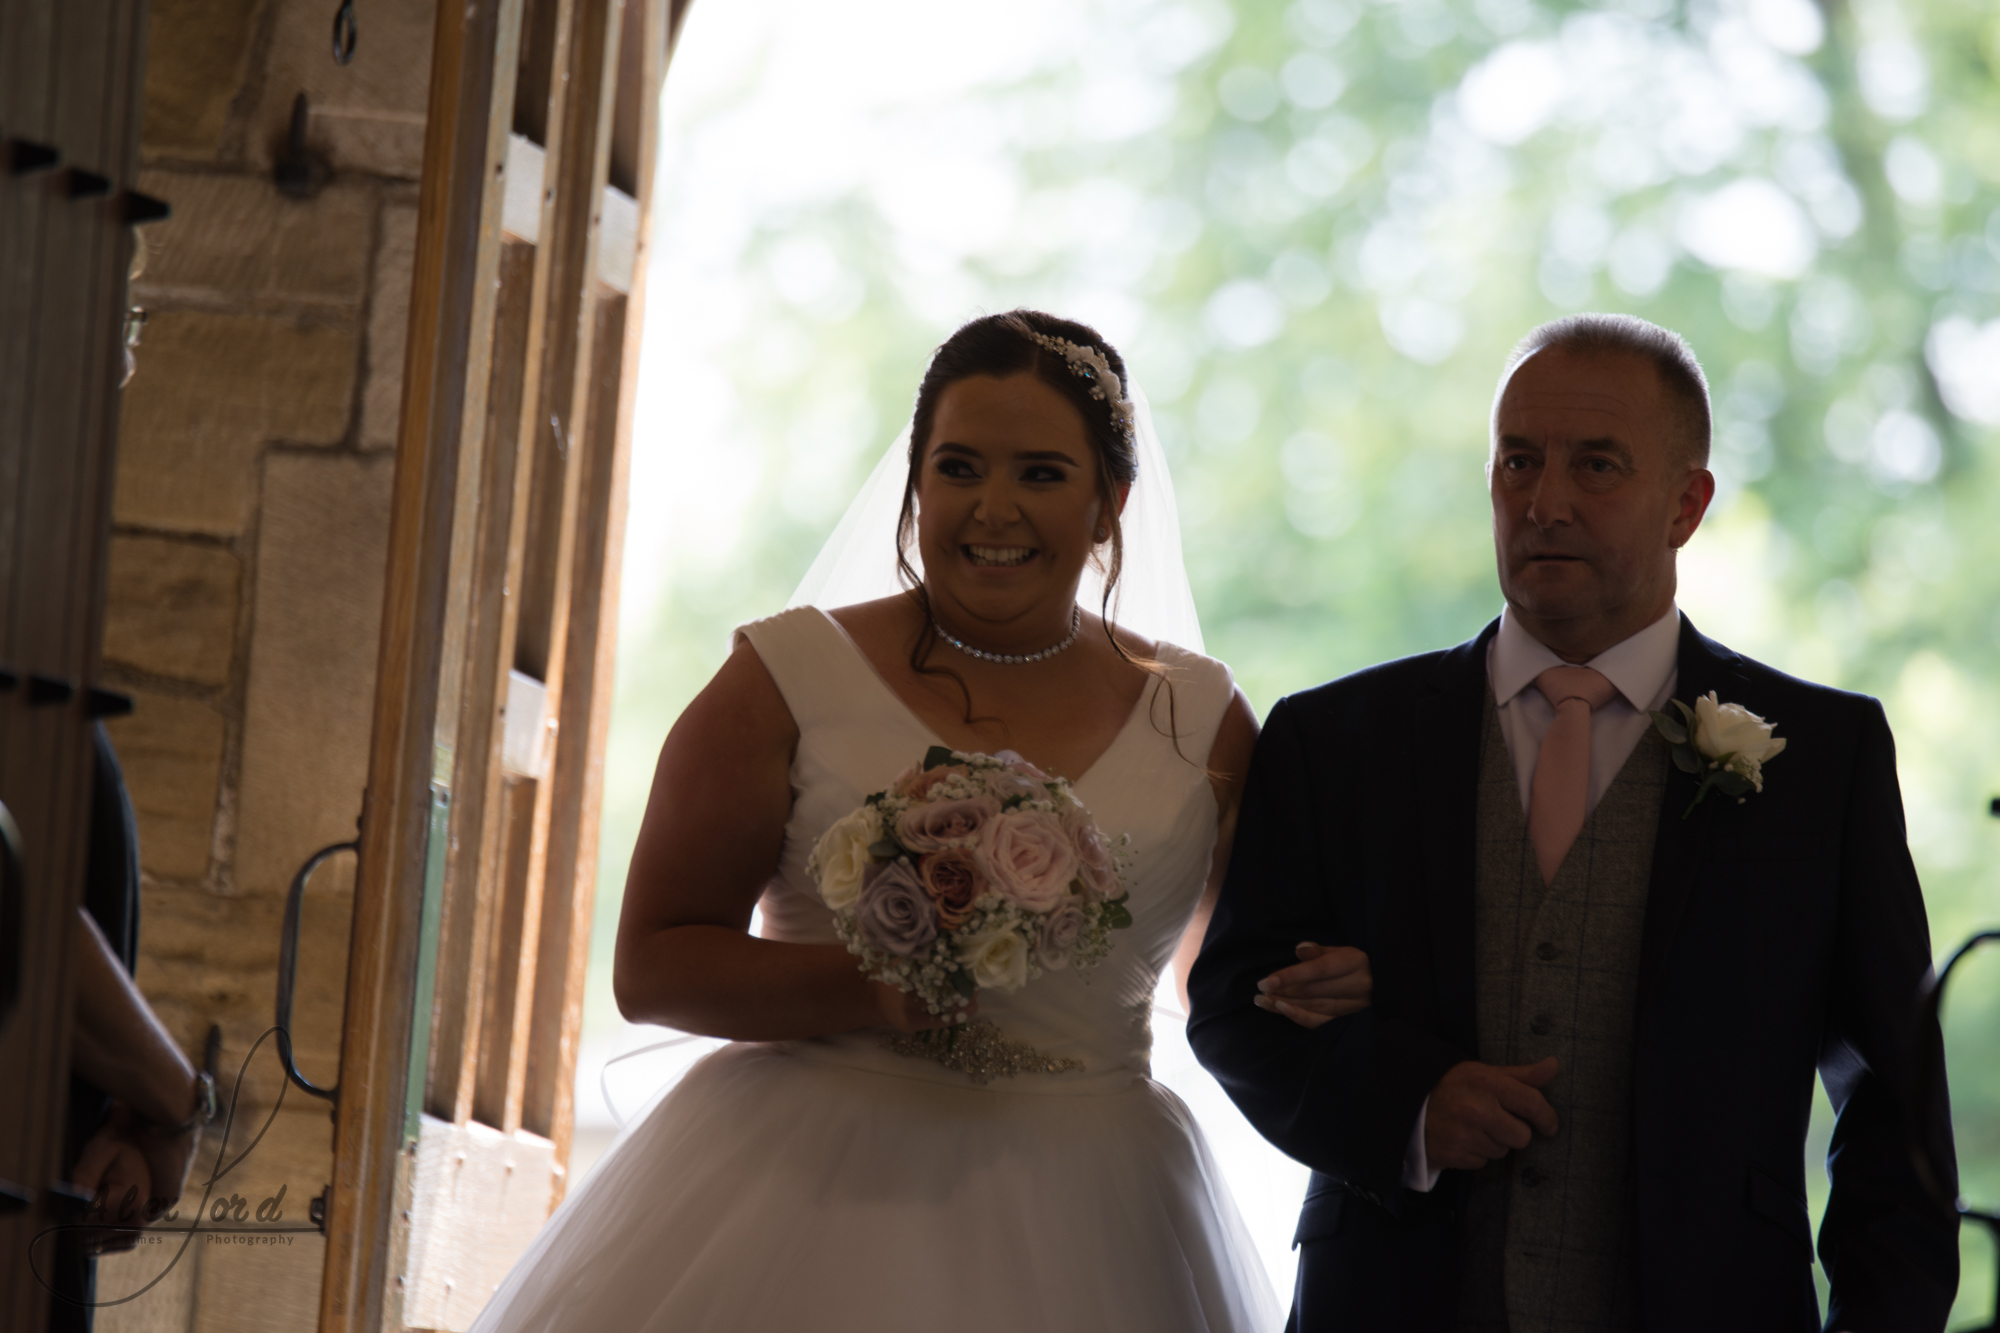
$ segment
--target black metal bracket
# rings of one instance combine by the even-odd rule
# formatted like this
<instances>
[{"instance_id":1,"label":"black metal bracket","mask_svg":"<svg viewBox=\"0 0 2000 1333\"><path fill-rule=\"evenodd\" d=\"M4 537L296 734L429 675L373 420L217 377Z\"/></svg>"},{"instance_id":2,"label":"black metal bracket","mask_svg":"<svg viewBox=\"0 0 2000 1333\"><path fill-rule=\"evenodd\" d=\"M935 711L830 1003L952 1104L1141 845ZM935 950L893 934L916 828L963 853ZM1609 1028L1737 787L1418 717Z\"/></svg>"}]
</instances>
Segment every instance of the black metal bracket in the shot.
<instances>
[{"instance_id":1,"label":"black metal bracket","mask_svg":"<svg viewBox=\"0 0 2000 1333\"><path fill-rule=\"evenodd\" d=\"M61 162L61 151L53 146L16 138L9 144L8 165L10 175L25 175L53 168Z\"/></svg>"},{"instance_id":2,"label":"black metal bracket","mask_svg":"<svg viewBox=\"0 0 2000 1333\"><path fill-rule=\"evenodd\" d=\"M126 716L134 711L134 701L131 696L97 687L88 687L85 693L85 713L92 720Z\"/></svg>"},{"instance_id":3,"label":"black metal bracket","mask_svg":"<svg viewBox=\"0 0 2000 1333\"><path fill-rule=\"evenodd\" d=\"M123 220L130 225L141 225L165 220L171 216L171 205L167 202L137 191L127 190L122 195L122 208Z\"/></svg>"},{"instance_id":4,"label":"black metal bracket","mask_svg":"<svg viewBox=\"0 0 2000 1333\"><path fill-rule=\"evenodd\" d=\"M273 181L278 191L288 197L301 200L315 197L331 177L332 169L326 158L313 150L306 141L311 109L306 94L301 90L294 99L286 144L273 163Z\"/></svg>"},{"instance_id":5,"label":"black metal bracket","mask_svg":"<svg viewBox=\"0 0 2000 1333\"><path fill-rule=\"evenodd\" d=\"M72 682L31 672L28 681L28 700L30 707L46 707L67 704L75 696L75 688Z\"/></svg>"},{"instance_id":6,"label":"black metal bracket","mask_svg":"<svg viewBox=\"0 0 2000 1333\"><path fill-rule=\"evenodd\" d=\"M71 199L97 198L109 194L113 185L108 177L80 168L71 167L67 173L66 192Z\"/></svg>"},{"instance_id":7,"label":"black metal bracket","mask_svg":"<svg viewBox=\"0 0 2000 1333\"><path fill-rule=\"evenodd\" d=\"M351 62L358 42L358 30L354 9L354 0L343 0L336 12L332 26L332 51L335 62L343 67Z\"/></svg>"}]
</instances>

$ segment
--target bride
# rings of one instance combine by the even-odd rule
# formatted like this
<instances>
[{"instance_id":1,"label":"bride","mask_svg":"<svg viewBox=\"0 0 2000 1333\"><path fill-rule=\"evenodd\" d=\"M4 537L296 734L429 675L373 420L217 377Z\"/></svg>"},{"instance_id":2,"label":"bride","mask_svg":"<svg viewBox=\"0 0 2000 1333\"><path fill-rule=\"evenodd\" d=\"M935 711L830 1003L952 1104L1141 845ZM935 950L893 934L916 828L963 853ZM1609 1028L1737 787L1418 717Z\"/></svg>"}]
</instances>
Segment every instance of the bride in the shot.
<instances>
[{"instance_id":1,"label":"bride","mask_svg":"<svg viewBox=\"0 0 2000 1333\"><path fill-rule=\"evenodd\" d=\"M917 395L905 471L891 453L808 577L800 606L738 630L731 656L666 739L628 880L616 948L615 993L628 1018L734 1040L699 1063L618 1143L552 1218L476 1322L474 1330L1076 1330L1080 1333L1274 1330L1283 1315L1187 1107L1147 1076L1154 981L1171 959L1185 979L1221 878L1257 722L1225 666L1181 644L1200 645L1163 458L1118 353L1089 327L1023 309L969 322L937 350ZM939 744L964 752L1010 750L1065 778L1107 836L1130 835L1130 928L1097 969L1050 971L1014 993L982 992L949 1066L906 1053L938 1047L895 1037L944 1025L911 996L862 976L804 870L821 832ZM1300 946L1308 985L1279 985L1266 1006L1308 1026L1367 1004L1364 956Z\"/></svg>"}]
</instances>

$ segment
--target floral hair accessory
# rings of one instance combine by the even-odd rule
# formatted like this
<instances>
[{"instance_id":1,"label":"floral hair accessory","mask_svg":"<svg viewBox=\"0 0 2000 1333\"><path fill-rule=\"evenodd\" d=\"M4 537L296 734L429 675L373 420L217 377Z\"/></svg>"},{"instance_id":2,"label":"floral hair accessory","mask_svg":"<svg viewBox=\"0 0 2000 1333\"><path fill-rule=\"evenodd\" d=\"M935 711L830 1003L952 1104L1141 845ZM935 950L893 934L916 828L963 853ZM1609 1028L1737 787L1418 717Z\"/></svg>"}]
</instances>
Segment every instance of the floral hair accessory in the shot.
<instances>
[{"instance_id":1,"label":"floral hair accessory","mask_svg":"<svg viewBox=\"0 0 2000 1333\"><path fill-rule=\"evenodd\" d=\"M1030 338L1038 344L1062 356L1073 374L1091 381L1090 396L1106 402L1111 410L1115 426L1126 440L1133 439L1135 408L1108 359L1098 348L1039 333L1030 333Z\"/></svg>"},{"instance_id":2,"label":"floral hair accessory","mask_svg":"<svg viewBox=\"0 0 2000 1333\"><path fill-rule=\"evenodd\" d=\"M1720 702L1715 691L1697 699L1693 708L1677 699L1669 701L1682 716L1677 719L1662 710L1651 714L1656 729L1670 743L1675 764L1683 771L1701 778L1695 795L1682 815L1685 820L1713 787L1743 803L1746 793L1763 791L1762 765L1786 749L1787 739L1774 737L1775 725L1737 704Z\"/></svg>"}]
</instances>

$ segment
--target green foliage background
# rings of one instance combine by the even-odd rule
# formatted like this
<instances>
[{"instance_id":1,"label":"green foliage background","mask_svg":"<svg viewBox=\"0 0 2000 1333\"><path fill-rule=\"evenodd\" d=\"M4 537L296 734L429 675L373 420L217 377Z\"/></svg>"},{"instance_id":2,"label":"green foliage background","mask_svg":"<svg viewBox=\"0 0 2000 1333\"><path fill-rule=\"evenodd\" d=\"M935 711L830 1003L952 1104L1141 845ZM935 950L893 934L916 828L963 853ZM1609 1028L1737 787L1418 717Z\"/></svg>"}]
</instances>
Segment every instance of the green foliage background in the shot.
<instances>
[{"instance_id":1,"label":"green foliage background","mask_svg":"<svg viewBox=\"0 0 2000 1333\"><path fill-rule=\"evenodd\" d=\"M1075 7L1075 52L936 112L965 118L967 144L998 142L1018 181L1012 225L975 250L912 261L880 199L864 185L754 220L732 258L740 304L720 326L732 404L727 440L695 441L755 473L740 535L719 552L672 551L656 604L628 618L608 787L597 955L606 962L620 883L659 738L721 659L730 625L778 609L906 409L929 350L963 316L1022 302L1103 319L1150 393L1172 462L1208 651L1230 662L1260 712L1285 693L1370 663L1467 638L1498 610L1482 469L1489 394L1509 345L1533 323L1573 309L1629 310L1685 333L1709 368L1717 406L1718 502L1685 559L1682 605L1703 629L1784 670L1883 697L1896 727L1910 828L1939 952L2000 917L2000 838L1984 809L2000 778L2000 430L1949 411L1926 340L1953 318L1997 330L2000 296L2000 12L1977 0L1876 0L1821 9L1821 40L1796 6L1635 0L1610 8L1497 0L1105 0ZM1966 1196L2000 1205L2000 962L1978 959L1955 982L1948 1027ZM1683 244L1703 199L1744 178L1775 185L1811 227L1805 262L1777 275L1706 264ZM1560 61L1566 89L1543 123L1509 144L1467 127L1477 81L1524 51ZM1992 1301L1991 1245L1968 1236L1958 1327ZM760 94L753 80L700 113L717 119ZM802 242L823 270L813 283L795 280ZM656 287L652 320L685 318ZM591 1021L610 1016L599 967ZM698 23L678 58L701 59Z\"/></svg>"}]
</instances>

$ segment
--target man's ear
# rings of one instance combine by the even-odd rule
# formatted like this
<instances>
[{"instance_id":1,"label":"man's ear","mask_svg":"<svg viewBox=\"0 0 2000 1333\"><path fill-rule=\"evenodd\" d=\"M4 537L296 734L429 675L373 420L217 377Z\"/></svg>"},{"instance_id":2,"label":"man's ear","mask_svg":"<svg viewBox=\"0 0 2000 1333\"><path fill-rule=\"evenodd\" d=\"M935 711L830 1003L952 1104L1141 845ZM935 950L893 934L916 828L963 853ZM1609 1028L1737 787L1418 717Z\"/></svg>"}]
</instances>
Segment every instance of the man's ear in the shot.
<instances>
[{"instance_id":1,"label":"man's ear","mask_svg":"<svg viewBox=\"0 0 2000 1333\"><path fill-rule=\"evenodd\" d=\"M1706 511L1714 496L1716 483L1712 472L1705 468L1690 469L1681 485L1676 500L1676 510L1669 527L1669 544L1671 549L1677 550L1684 546L1701 524Z\"/></svg>"}]
</instances>

